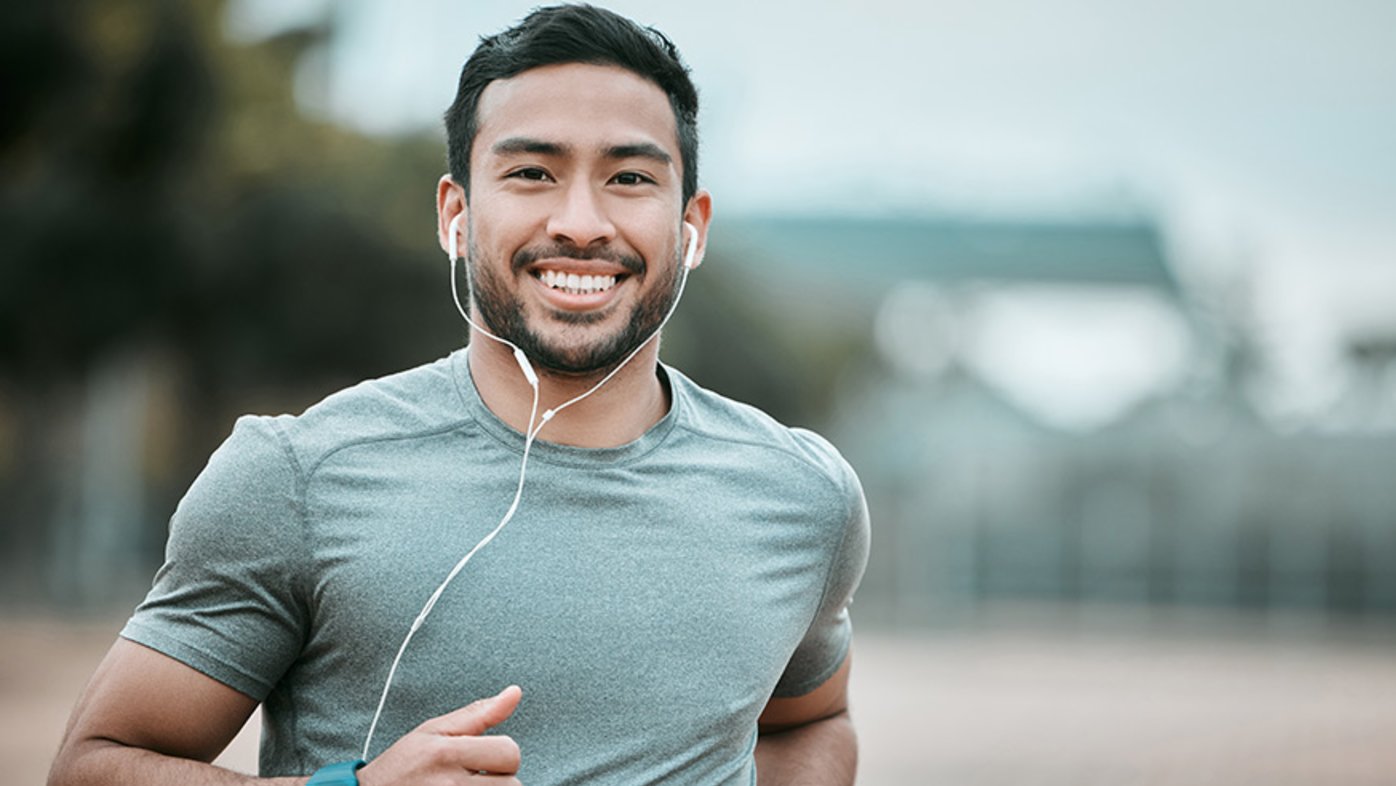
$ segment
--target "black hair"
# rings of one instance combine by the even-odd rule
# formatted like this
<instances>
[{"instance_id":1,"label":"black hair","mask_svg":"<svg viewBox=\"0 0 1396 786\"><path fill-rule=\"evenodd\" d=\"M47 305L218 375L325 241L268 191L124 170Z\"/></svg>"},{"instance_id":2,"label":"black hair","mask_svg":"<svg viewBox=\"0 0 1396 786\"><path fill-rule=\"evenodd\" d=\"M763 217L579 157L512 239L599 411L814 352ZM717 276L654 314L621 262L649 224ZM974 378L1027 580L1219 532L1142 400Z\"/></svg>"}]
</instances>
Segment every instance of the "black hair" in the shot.
<instances>
[{"instance_id":1,"label":"black hair","mask_svg":"<svg viewBox=\"0 0 1396 786\"><path fill-rule=\"evenodd\" d=\"M656 29L642 26L611 11L585 4L538 7L514 27L483 39L462 68L456 98L445 114L448 168L453 179L469 193L469 169L471 148L479 129L478 104L484 89L493 81L513 77L529 69L555 64L578 63L618 66L649 80L665 91L674 113L682 168L682 195L685 206L697 190L698 142L697 122L698 94L674 43Z\"/></svg>"}]
</instances>

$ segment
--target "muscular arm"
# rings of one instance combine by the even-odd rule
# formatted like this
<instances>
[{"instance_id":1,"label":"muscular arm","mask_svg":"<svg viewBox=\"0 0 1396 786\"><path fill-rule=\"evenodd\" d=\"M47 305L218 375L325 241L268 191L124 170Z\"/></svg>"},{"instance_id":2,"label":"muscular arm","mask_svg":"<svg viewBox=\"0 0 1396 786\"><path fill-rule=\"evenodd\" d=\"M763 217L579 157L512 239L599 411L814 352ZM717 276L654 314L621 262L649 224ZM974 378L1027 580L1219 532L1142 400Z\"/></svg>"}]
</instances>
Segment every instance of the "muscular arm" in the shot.
<instances>
[{"instance_id":1,"label":"muscular arm","mask_svg":"<svg viewBox=\"0 0 1396 786\"><path fill-rule=\"evenodd\" d=\"M857 755L855 732L847 711L847 686L851 663L851 654L832 677L809 694L793 698L774 698L769 701L758 722L760 732L755 753L759 786L779 786L783 784L808 784L814 786L849 786L854 783Z\"/></svg>"},{"instance_id":2,"label":"muscular arm","mask_svg":"<svg viewBox=\"0 0 1396 786\"><path fill-rule=\"evenodd\" d=\"M77 704L49 776L49 786L177 786L218 786L255 783L284 785L303 784L307 778L261 780L210 765L255 710L257 702L179 662L131 641L119 639L108 653Z\"/></svg>"},{"instance_id":3,"label":"muscular arm","mask_svg":"<svg viewBox=\"0 0 1396 786\"><path fill-rule=\"evenodd\" d=\"M49 776L49 786L302 786L310 776L260 779L210 765L246 721L257 702L171 658L128 640L117 640L80 698ZM520 689L511 686L497 695L427 721L395 743L359 773L363 786L394 786L425 783L460 785L485 782L499 786L518 783L511 776L521 764L518 746L507 736L479 736L511 715L521 697Z\"/></svg>"}]
</instances>

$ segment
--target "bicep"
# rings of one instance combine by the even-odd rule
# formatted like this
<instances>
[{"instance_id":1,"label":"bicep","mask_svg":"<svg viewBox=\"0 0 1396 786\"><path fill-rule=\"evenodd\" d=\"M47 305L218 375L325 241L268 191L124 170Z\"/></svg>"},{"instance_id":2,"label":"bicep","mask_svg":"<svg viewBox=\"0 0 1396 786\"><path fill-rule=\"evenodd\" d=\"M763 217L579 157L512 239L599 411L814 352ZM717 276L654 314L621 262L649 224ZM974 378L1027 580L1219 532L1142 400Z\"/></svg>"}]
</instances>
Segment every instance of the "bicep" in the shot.
<instances>
[{"instance_id":1,"label":"bicep","mask_svg":"<svg viewBox=\"0 0 1396 786\"><path fill-rule=\"evenodd\" d=\"M834 716L846 711L848 703L847 691L851 666L851 651L846 653L842 663L834 674L814 689L800 696L770 698L758 719L758 728L761 733L777 732L800 726Z\"/></svg>"},{"instance_id":2,"label":"bicep","mask_svg":"<svg viewBox=\"0 0 1396 786\"><path fill-rule=\"evenodd\" d=\"M257 701L164 654L125 639L118 639L101 663L75 708L63 746L65 753L90 742L107 742L154 751L168 756L211 762L239 731L257 705Z\"/></svg>"}]
</instances>

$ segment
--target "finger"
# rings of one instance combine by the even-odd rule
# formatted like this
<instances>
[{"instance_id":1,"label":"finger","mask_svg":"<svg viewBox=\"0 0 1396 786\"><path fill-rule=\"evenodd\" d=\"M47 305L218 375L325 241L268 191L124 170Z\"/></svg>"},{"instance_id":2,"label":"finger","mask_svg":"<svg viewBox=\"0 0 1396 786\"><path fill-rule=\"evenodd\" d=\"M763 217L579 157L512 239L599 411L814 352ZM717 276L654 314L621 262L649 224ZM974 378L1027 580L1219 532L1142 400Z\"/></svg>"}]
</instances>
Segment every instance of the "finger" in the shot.
<instances>
[{"instance_id":1,"label":"finger","mask_svg":"<svg viewBox=\"0 0 1396 786\"><path fill-rule=\"evenodd\" d=\"M500 735L452 738L453 750L450 760L451 764L472 773L503 775L512 775L518 772L521 762L520 748L511 737Z\"/></svg>"},{"instance_id":2,"label":"finger","mask_svg":"<svg viewBox=\"0 0 1396 786\"><path fill-rule=\"evenodd\" d=\"M501 723L510 716L518 705L523 691L517 686L511 685L495 696L479 700L445 715L440 716L423 724L424 730L456 736L474 736L482 734L490 728Z\"/></svg>"}]
</instances>

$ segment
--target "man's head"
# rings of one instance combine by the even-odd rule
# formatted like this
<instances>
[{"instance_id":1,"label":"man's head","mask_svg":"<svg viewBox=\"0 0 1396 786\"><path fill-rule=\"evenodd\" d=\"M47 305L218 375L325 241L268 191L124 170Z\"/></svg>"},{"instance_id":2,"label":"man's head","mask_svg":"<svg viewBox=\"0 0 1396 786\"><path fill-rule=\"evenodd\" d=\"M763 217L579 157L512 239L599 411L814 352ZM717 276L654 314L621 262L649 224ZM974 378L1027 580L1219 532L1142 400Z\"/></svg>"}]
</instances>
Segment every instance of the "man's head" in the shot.
<instances>
[{"instance_id":1,"label":"man's head","mask_svg":"<svg viewBox=\"0 0 1396 786\"><path fill-rule=\"evenodd\" d=\"M463 69L460 93L447 118L451 172L437 184L438 229L443 250L463 247L471 280L471 305L488 332L518 346L542 369L577 376L605 373L656 333L676 299L684 246L694 243L694 263L702 259L711 212L711 197L696 184L696 93L669 41L614 14L588 6L561 6L537 11L514 29L485 40Z\"/></svg>"},{"instance_id":2,"label":"man's head","mask_svg":"<svg viewBox=\"0 0 1396 786\"><path fill-rule=\"evenodd\" d=\"M512 29L484 38L463 67L455 100L445 115L449 168L452 178L463 187L468 200L470 191L470 155L480 124L478 109L481 96L488 84L543 66L571 63L617 66L656 84L666 95L673 112L682 167L682 197L684 204L697 192L698 142L697 117L699 96L673 43L659 31L641 26L610 11L587 5L562 5L537 9Z\"/></svg>"}]
</instances>

